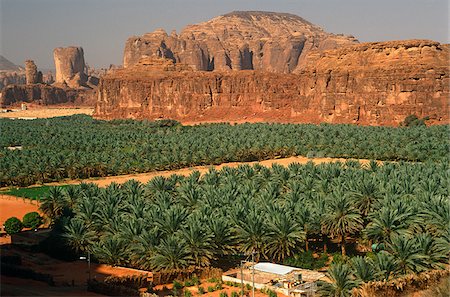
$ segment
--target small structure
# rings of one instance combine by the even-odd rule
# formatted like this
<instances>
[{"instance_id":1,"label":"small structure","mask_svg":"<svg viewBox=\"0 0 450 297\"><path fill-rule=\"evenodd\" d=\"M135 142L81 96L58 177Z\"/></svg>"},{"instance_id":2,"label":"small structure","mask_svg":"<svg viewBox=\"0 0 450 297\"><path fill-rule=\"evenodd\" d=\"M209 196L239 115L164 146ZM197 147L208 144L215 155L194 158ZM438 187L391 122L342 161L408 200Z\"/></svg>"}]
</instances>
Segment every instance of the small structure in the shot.
<instances>
[{"instance_id":1,"label":"small structure","mask_svg":"<svg viewBox=\"0 0 450 297\"><path fill-rule=\"evenodd\" d=\"M316 281L325 278L325 274L315 271L266 262L262 262L260 263L247 265L241 269L233 269L223 274L222 280L238 283L253 285L253 278L254 280L254 286L256 289L260 289L264 288L273 290L287 296L298 297L309 297L314 296L317 289Z\"/></svg>"}]
</instances>

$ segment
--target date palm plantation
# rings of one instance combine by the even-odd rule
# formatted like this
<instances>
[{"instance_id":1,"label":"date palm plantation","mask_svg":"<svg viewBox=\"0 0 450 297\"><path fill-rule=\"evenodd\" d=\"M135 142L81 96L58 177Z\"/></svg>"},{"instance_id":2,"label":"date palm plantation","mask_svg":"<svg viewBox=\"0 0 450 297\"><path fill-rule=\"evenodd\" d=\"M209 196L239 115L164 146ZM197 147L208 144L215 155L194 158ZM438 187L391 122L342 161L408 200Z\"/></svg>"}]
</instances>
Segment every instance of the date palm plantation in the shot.
<instances>
[{"instance_id":1,"label":"date palm plantation","mask_svg":"<svg viewBox=\"0 0 450 297\"><path fill-rule=\"evenodd\" d=\"M288 263L306 251L326 256L329 282L320 284L321 296L350 296L351 292L372 281L390 281L406 275L446 268L449 260L450 233L448 223L450 219L448 151L450 147L447 126L401 128L363 127L344 125L244 124L240 125L218 124L183 126L173 121L101 121L82 116L71 117L23 122L0 119L0 129L8 132L0 140L0 147L23 145L23 151L0 150L0 184L17 186L58 180L154 171L235 161L255 161L271 158L298 155L377 159L365 165L353 160L318 165L293 163L286 167L275 165L269 168L258 165L244 165L234 168L211 169L203 175L195 171L188 176L157 177L145 184L132 180L120 185L113 183L105 188L86 183L70 187L53 187L41 202L41 209L59 237L65 241L62 248L78 254L89 252L97 262L176 274L182 271L196 271L229 263L235 263L253 253L258 261ZM47 135L52 135L52 143L46 143Z\"/></svg>"},{"instance_id":2,"label":"date palm plantation","mask_svg":"<svg viewBox=\"0 0 450 297\"><path fill-rule=\"evenodd\" d=\"M268 168L257 165L212 170L201 177L197 171L188 176L157 177L146 184L130 181L122 185L112 184L106 188L100 188L90 183L79 187L80 194L69 213L69 221L64 233L68 246L78 251L89 249L99 262L169 272L197 269L216 265L218 260L229 255L240 255L255 252L258 259L281 263L306 249L307 243L319 252L323 252L323 241L340 246L340 255L348 255L347 246L381 244L385 248L366 257L357 257L348 262L332 262L329 272L332 283L323 284L320 291L323 296L348 296L351 289L369 281L386 280L431 269L443 269L448 259L448 230L443 222L450 209L450 205L442 203L442 197L449 194L445 184L440 184L430 193L422 185L423 178L444 179L448 172L446 164L424 163L386 163L375 170L349 162L317 165L310 164ZM353 188L352 181L370 178L378 194L365 217L346 189ZM317 217L307 224L301 214L305 211ZM324 206L321 214L315 211L319 200ZM70 200L66 198L64 207L69 207ZM328 179L326 195L323 182ZM396 195L391 194L395 187Z\"/></svg>"}]
</instances>

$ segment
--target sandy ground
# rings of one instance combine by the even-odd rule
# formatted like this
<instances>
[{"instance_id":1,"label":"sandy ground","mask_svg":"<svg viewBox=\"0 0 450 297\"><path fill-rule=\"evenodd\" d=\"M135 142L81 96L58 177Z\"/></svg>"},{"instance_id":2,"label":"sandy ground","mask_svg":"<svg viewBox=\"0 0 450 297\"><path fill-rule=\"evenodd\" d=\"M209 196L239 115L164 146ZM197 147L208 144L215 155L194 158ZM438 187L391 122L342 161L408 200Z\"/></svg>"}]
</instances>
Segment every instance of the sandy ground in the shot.
<instances>
[{"instance_id":1,"label":"sandy ground","mask_svg":"<svg viewBox=\"0 0 450 297\"><path fill-rule=\"evenodd\" d=\"M85 287L52 287L43 282L36 281L28 279L14 278L16 277L1 276L1 296L106 296L104 295L96 294L92 292L88 292Z\"/></svg>"},{"instance_id":2,"label":"sandy ground","mask_svg":"<svg viewBox=\"0 0 450 297\"><path fill-rule=\"evenodd\" d=\"M198 166L168 171L157 171L146 173L104 177L79 180L65 180L60 182L50 183L46 183L46 185L55 185L78 184L82 182L89 183L94 183L104 188L113 182L121 184L131 179L137 180L142 183L145 183L157 176L169 177L171 175L176 174L185 176L189 175L194 171L198 171L202 174L207 173L210 168L214 168L218 170L222 169L224 167L230 167L234 168L244 164L253 165L258 163L263 166L270 167L274 164L286 166L292 163L296 162L301 164L305 164L310 161L316 164L335 162L345 162L349 159L337 158L317 158L295 157L291 157L287 158L284 158L250 162L239 162L225 163L218 165ZM354 159L362 164L368 164L371 160L363 159Z\"/></svg>"},{"instance_id":3,"label":"sandy ground","mask_svg":"<svg viewBox=\"0 0 450 297\"><path fill-rule=\"evenodd\" d=\"M3 226L4 222L10 217L14 216L22 220L23 216L29 212L38 211L39 206L37 201L30 200L24 198L7 195L0 195L0 226Z\"/></svg>"},{"instance_id":4,"label":"sandy ground","mask_svg":"<svg viewBox=\"0 0 450 297\"><path fill-rule=\"evenodd\" d=\"M79 108L70 108L57 107L53 108L29 108L28 110L12 109L12 112L0 112L0 118L22 118L26 119L41 118L49 118L63 116L70 116L76 114L83 114L92 115L94 111L94 108L81 107Z\"/></svg>"}]
</instances>

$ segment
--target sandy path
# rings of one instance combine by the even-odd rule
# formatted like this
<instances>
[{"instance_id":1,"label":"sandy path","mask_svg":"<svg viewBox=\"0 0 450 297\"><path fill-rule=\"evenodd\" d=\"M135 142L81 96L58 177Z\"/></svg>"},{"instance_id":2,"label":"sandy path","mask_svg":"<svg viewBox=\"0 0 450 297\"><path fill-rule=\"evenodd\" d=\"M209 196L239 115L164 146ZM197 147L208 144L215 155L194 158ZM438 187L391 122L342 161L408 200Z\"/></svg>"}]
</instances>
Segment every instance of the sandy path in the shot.
<instances>
[{"instance_id":1,"label":"sandy path","mask_svg":"<svg viewBox=\"0 0 450 297\"><path fill-rule=\"evenodd\" d=\"M63 116L70 116L76 114L83 114L92 115L94 111L94 108L88 108L82 107L84 108L35 108L22 111L22 110L13 109L13 112L4 112L0 113L0 118L23 118L27 119L38 118L49 118Z\"/></svg>"},{"instance_id":2,"label":"sandy path","mask_svg":"<svg viewBox=\"0 0 450 297\"><path fill-rule=\"evenodd\" d=\"M274 164L277 164L285 166L295 162L302 164L306 164L307 162L311 161L315 164L334 162L345 162L349 159L339 158L309 158L296 156L298 157L293 157L251 162L237 162L225 163L218 165L198 166L168 171L156 171L147 173L133 174L105 177L95 178L80 180L70 180L52 183L47 183L46 185L80 184L81 182L94 183L101 187L105 187L114 182L121 184L131 179L134 179L142 183L145 183L157 176L162 176L167 177L174 174L186 176L190 174L194 171L198 171L202 174L207 173L210 168L214 168L218 170L222 169L224 167L230 167L234 168L244 164L253 165L258 163L263 166L270 167ZM362 164L366 164L370 162L370 160L364 159L354 159Z\"/></svg>"},{"instance_id":3,"label":"sandy path","mask_svg":"<svg viewBox=\"0 0 450 297\"><path fill-rule=\"evenodd\" d=\"M10 217L14 216L22 220L23 216L29 212L38 211L38 203L39 202L19 197L7 195L0 195L0 226L3 226L4 222Z\"/></svg>"}]
</instances>

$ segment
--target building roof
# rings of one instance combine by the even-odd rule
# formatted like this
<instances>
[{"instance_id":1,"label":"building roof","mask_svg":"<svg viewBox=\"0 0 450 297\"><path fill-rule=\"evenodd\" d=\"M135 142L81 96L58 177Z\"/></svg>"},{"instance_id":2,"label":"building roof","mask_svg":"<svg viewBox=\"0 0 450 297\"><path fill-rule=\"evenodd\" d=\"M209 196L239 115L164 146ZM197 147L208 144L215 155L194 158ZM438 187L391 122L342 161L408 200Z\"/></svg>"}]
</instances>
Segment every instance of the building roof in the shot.
<instances>
[{"instance_id":1,"label":"building roof","mask_svg":"<svg viewBox=\"0 0 450 297\"><path fill-rule=\"evenodd\" d=\"M290 273L295 270L299 270L299 268L292 267L283 265L266 262L261 262L254 265L255 269L256 270L269 273L280 275L285 275Z\"/></svg>"}]
</instances>

